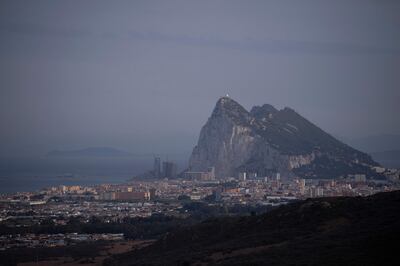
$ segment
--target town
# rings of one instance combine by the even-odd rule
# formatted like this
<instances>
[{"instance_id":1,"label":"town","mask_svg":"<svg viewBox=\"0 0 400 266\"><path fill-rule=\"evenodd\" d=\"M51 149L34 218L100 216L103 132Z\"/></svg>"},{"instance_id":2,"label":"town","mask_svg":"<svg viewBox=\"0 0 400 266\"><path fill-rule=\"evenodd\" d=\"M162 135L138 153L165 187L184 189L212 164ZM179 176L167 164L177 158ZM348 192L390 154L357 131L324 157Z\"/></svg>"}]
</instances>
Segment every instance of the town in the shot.
<instances>
[{"instance_id":1,"label":"town","mask_svg":"<svg viewBox=\"0 0 400 266\"><path fill-rule=\"evenodd\" d=\"M113 240L120 240L124 238L124 233L118 232L113 234L102 232L90 234L79 234L75 232L52 234L37 234L20 229L40 225L45 226L50 224L54 228L71 224L71 221L77 220L81 223L93 223L93 218L104 223L123 223L126 219L135 218L148 218L160 215L182 219L186 218L191 214L183 207L189 202L197 202L213 207L232 208L236 206L245 206L270 208L298 200L319 197L354 196L366 196L381 192L396 190L400 189L399 171L395 169L376 168L375 170L386 175L388 179L382 180L372 180L363 175L355 175L340 179L316 179L286 178L277 173L271 176L258 176L254 173L239 173L238 177L216 178L213 167L209 168L207 172L185 172L178 176L176 172L177 166L172 162L164 162L161 170L160 158L155 158L153 170L148 173L152 178L133 179L123 184L106 184L91 186L66 186L48 187L36 192L20 192L9 195L2 195L0 199L0 225L9 230L0 239L2 250L15 247L45 247L71 245L80 241Z\"/></svg>"}]
</instances>

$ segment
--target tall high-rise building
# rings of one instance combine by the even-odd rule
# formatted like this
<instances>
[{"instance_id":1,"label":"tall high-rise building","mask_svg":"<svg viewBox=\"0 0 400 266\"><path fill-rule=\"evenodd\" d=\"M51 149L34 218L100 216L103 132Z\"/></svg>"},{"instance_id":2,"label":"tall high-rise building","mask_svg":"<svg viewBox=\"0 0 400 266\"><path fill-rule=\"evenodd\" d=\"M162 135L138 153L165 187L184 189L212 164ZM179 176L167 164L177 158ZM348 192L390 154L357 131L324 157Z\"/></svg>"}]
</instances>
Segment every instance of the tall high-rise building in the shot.
<instances>
[{"instance_id":1,"label":"tall high-rise building","mask_svg":"<svg viewBox=\"0 0 400 266\"><path fill-rule=\"evenodd\" d=\"M170 178L175 178L177 175L177 167L176 163L170 161L166 161L164 162L163 163L163 177Z\"/></svg>"},{"instance_id":2,"label":"tall high-rise building","mask_svg":"<svg viewBox=\"0 0 400 266\"><path fill-rule=\"evenodd\" d=\"M161 159L159 157L155 157L154 160L154 166L153 170L154 174L154 177L159 178L161 177Z\"/></svg>"}]
</instances>

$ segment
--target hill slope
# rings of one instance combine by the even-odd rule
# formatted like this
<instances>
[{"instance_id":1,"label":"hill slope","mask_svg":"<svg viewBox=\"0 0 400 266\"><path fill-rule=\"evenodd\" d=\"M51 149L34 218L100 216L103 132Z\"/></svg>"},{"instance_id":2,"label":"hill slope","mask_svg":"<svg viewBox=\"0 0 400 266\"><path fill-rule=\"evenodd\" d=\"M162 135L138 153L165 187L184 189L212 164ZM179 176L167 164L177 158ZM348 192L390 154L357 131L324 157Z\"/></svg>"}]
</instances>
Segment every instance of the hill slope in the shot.
<instances>
[{"instance_id":1,"label":"hill slope","mask_svg":"<svg viewBox=\"0 0 400 266\"><path fill-rule=\"evenodd\" d=\"M310 199L281 207L263 215L209 220L191 228L184 228L177 232L169 234L154 244L143 249L117 256L107 262L106 265L382 265L386 265L397 260L397 242L400 235L400 190L395 192L381 193L368 197L347 198L349 197Z\"/></svg>"}]
</instances>

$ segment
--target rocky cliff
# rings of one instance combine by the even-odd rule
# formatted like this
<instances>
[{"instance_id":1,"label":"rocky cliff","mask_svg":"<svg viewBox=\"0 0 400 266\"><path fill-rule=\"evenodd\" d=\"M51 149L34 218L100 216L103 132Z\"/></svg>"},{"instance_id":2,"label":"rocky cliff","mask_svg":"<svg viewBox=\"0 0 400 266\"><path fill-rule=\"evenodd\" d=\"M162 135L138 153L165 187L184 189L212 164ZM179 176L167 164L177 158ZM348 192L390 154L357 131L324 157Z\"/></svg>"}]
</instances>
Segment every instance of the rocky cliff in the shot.
<instances>
[{"instance_id":1,"label":"rocky cliff","mask_svg":"<svg viewBox=\"0 0 400 266\"><path fill-rule=\"evenodd\" d=\"M215 167L217 177L237 176L238 172L251 172L260 175L268 175L279 172L287 176L298 176L312 178L333 178L350 174L365 174L370 177L377 177L370 167L377 165L370 156L354 149L336 139L307 120L290 108L279 110L268 104L253 107L250 112L243 108L240 104L228 97L223 97L218 100L211 116L201 130L197 146L193 150L189 163L191 171L204 171L211 166Z\"/></svg>"}]
</instances>

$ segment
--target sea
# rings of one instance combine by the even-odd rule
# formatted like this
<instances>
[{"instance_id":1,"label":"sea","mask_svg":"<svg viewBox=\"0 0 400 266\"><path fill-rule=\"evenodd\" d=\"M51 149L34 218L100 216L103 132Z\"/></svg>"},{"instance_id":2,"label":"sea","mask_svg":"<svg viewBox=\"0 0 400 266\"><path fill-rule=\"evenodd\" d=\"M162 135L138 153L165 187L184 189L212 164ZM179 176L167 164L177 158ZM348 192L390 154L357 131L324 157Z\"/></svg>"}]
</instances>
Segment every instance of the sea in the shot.
<instances>
[{"instance_id":1,"label":"sea","mask_svg":"<svg viewBox=\"0 0 400 266\"><path fill-rule=\"evenodd\" d=\"M19 192L26 192L37 191L43 188L47 187L63 185L80 185L87 186L99 184L112 184L123 183L132 179L143 173L152 169L153 165L153 160L152 156L138 157L120 157L66 158L43 157L33 158L0 158L0 194L9 194ZM177 162L180 169L183 162Z\"/></svg>"}]
</instances>

